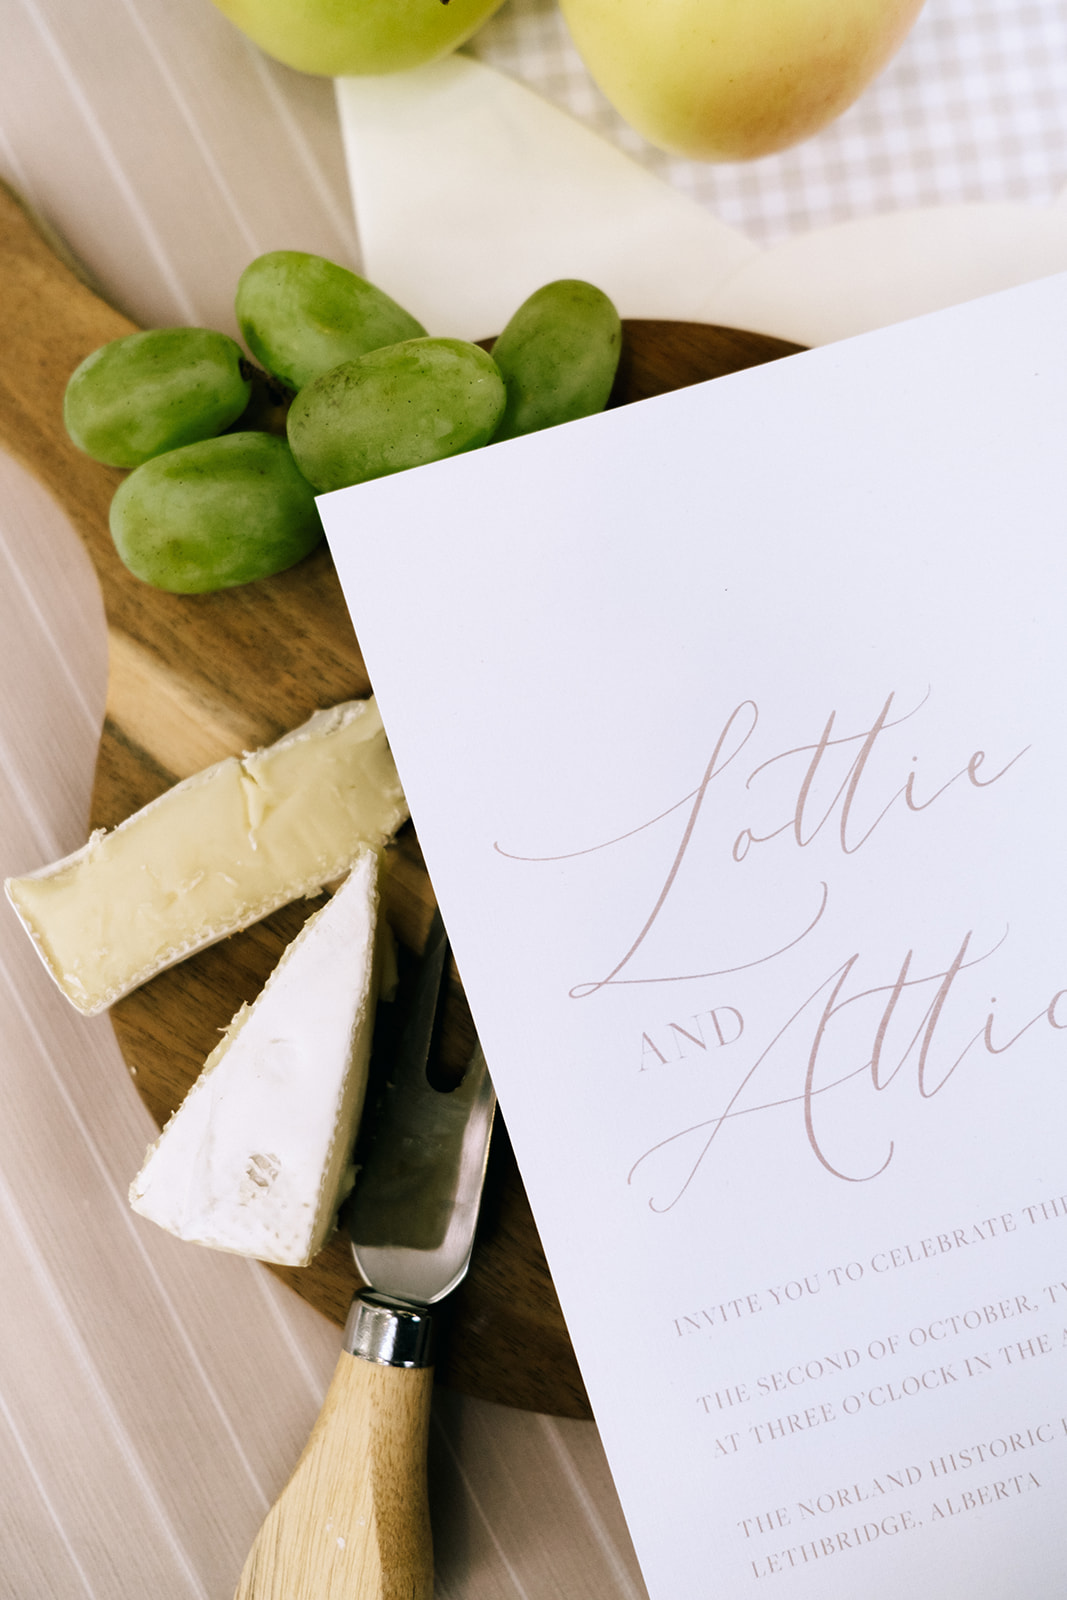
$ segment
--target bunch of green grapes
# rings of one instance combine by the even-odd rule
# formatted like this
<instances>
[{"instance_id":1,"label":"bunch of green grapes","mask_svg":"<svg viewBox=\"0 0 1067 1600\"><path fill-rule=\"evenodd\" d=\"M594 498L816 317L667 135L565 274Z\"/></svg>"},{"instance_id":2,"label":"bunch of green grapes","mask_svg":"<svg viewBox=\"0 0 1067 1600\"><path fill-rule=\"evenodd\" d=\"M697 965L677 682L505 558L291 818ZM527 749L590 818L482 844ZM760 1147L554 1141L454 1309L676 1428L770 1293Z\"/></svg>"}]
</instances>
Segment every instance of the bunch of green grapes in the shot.
<instances>
[{"instance_id":1,"label":"bunch of green grapes","mask_svg":"<svg viewBox=\"0 0 1067 1600\"><path fill-rule=\"evenodd\" d=\"M236 295L237 324L256 367L232 338L203 328L172 328L133 334L97 349L72 374L64 399L64 421L75 444L104 464L131 469L113 498L109 524L118 553L131 572L156 587L183 594L206 592L268 577L304 559L323 537L314 496L594 413L607 405L619 358L622 330L615 307L598 288L576 279L546 284L523 303L488 353L460 339L433 337L403 308L367 280L319 256L279 250L255 259L241 276Z\"/></svg>"}]
</instances>

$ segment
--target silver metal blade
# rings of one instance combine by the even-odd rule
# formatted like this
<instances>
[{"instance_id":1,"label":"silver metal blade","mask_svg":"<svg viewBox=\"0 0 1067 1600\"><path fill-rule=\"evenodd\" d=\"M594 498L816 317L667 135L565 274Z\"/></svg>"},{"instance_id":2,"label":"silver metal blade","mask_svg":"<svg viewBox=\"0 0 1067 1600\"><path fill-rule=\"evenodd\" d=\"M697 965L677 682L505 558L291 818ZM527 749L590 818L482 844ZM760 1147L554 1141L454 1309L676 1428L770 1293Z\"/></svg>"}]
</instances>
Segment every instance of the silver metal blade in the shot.
<instances>
[{"instance_id":1,"label":"silver metal blade","mask_svg":"<svg viewBox=\"0 0 1067 1600\"><path fill-rule=\"evenodd\" d=\"M442 1092L428 1081L427 1070L439 995L448 964L448 941L438 912L430 932L397 1062L383 1091L370 1143L349 1204L348 1226L357 1268L371 1289L384 1296L415 1305L430 1305L443 1298L461 1281L469 1263L479 1209L495 1107L495 1096L480 1045L476 1047L459 1086Z\"/></svg>"}]
</instances>

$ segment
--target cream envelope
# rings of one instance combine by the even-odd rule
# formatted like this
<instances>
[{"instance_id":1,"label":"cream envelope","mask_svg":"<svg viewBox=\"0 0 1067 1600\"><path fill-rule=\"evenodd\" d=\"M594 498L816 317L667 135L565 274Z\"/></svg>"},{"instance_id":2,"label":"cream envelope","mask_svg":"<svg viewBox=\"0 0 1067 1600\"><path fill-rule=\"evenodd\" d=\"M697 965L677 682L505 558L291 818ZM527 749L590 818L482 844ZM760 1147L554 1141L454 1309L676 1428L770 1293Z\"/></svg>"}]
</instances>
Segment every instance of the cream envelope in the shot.
<instances>
[{"instance_id":1,"label":"cream envelope","mask_svg":"<svg viewBox=\"0 0 1067 1600\"><path fill-rule=\"evenodd\" d=\"M904 210L802 234L765 250L526 87L484 64L460 54L410 73L337 81L337 100L366 273L416 313L432 332L476 339L499 331L524 296L553 277L589 277L613 297L625 317L687 319L750 328L807 345L825 343L1067 269L1067 205L977 203Z\"/></svg>"}]
</instances>

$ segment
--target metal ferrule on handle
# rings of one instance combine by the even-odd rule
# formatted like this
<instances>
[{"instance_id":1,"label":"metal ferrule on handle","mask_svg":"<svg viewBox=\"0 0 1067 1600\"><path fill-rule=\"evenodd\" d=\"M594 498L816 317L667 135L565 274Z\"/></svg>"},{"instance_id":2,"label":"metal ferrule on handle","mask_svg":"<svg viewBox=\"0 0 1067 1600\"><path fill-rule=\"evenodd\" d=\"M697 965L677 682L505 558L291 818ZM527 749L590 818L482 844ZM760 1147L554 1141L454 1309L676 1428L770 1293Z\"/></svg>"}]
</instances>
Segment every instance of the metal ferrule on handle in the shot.
<instances>
[{"instance_id":1,"label":"metal ferrule on handle","mask_svg":"<svg viewBox=\"0 0 1067 1600\"><path fill-rule=\"evenodd\" d=\"M378 1365L406 1368L426 1368L433 1365L435 1337L434 1317L428 1308L402 1305L370 1291L362 1291L354 1298L346 1321L343 1347L348 1353Z\"/></svg>"}]
</instances>

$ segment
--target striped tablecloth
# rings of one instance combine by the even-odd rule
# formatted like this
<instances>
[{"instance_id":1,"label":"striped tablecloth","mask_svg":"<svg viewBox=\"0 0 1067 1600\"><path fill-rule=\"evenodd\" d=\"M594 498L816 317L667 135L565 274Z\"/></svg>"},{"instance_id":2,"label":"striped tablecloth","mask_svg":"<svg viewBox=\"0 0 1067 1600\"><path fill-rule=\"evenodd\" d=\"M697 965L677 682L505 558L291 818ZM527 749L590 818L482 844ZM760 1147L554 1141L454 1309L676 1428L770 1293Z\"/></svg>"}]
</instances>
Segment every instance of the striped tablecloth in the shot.
<instances>
[{"instance_id":1,"label":"striped tablecloth","mask_svg":"<svg viewBox=\"0 0 1067 1600\"><path fill-rule=\"evenodd\" d=\"M3 1600L227 1599L264 1510L284 1481L316 1412L338 1349L338 1332L254 1264L180 1245L128 1212L125 1190L154 1131L122 1064L106 1017L86 1023L59 999L10 915L0 918L0 1590ZM37 208L112 301L144 324L197 322L232 330L232 286L249 258L272 247L300 247L360 265L359 220L352 212L330 83L293 74L261 57L203 0L0 0L0 174ZM762 241L899 206L967 199L1046 199L1067 184L1067 17L1061 0L932 0L899 58L837 126L798 150L746 168L709 168L656 156L617 121L583 73L549 0L511 0L470 48L599 129L725 220ZM431 1443L439 1594L460 1600L639 1600L642 1587L594 1426L527 1415L439 1392ZM21 872L82 843L106 681L106 644L100 602L87 561L63 516L17 465L0 457L0 869Z\"/></svg>"}]
</instances>

